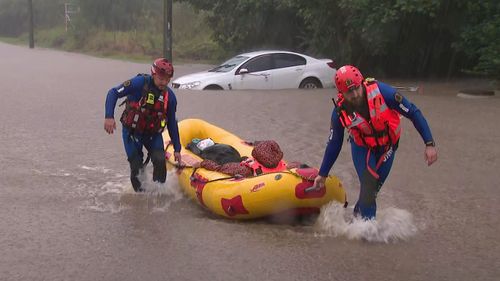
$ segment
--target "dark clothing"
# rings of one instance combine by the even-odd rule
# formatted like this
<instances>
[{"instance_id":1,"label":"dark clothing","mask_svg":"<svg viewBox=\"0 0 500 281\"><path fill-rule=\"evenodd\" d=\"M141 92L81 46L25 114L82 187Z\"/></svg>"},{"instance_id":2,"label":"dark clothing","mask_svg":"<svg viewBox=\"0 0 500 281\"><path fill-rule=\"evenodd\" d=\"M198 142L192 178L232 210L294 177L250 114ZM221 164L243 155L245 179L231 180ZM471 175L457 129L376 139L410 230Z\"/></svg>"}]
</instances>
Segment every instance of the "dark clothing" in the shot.
<instances>
[{"instance_id":1,"label":"dark clothing","mask_svg":"<svg viewBox=\"0 0 500 281\"><path fill-rule=\"evenodd\" d=\"M211 160L220 165L232 162L241 162L241 156L237 150L233 147L229 145L225 144L217 143L204 149L205 150L201 150L191 141L186 148L190 150L195 154L199 156L205 160Z\"/></svg>"}]
</instances>

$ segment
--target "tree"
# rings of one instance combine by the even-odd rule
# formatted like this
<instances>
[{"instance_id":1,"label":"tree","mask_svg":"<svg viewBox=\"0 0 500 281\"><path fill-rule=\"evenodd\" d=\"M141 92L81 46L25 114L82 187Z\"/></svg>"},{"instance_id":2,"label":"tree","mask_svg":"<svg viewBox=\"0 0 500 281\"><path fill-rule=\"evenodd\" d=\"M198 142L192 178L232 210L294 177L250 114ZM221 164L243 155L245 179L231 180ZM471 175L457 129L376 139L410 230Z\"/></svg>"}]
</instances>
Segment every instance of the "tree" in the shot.
<instances>
[{"instance_id":1,"label":"tree","mask_svg":"<svg viewBox=\"0 0 500 281\"><path fill-rule=\"evenodd\" d=\"M208 11L207 22L214 31L213 35L214 39L222 48L231 52L235 52L246 51L258 48L275 48L277 47L294 49L302 47L300 34L303 29L303 22L293 9L285 1L269 0L239 0L241 1L227 0L214 1L206 0L184 0L199 10Z\"/></svg>"},{"instance_id":2,"label":"tree","mask_svg":"<svg viewBox=\"0 0 500 281\"><path fill-rule=\"evenodd\" d=\"M469 58L475 62L469 70L475 73L483 74L492 76L498 81L500 81L500 2L496 1L483 1L479 2L473 1L467 1L464 5L466 13L467 22L464 26L460 35L460 40L453 44L455 48L464 52Z\"/></svg>"}]
</instances>

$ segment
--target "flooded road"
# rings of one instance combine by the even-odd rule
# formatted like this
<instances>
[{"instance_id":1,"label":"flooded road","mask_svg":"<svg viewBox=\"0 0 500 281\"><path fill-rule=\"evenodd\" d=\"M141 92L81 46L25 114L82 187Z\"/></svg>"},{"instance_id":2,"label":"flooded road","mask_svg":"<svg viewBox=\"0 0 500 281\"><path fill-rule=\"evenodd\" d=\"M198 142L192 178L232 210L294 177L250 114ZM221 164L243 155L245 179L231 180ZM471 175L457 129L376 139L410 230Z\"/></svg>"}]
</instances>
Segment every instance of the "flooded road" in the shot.
<instances>
[{"instance_id":1,"label":"flooded road","mask_svg":"<svg viewBox=\"0 0 500 281\"><path fill-rule=\"evenodd\" d=\"M144 195L135 195L128 180L128 168L120 133L109 136L103 131L104 101L108 89L141 72L149 72L149 65L97 58L77 54L21 47L0 43L0 79L2 102L0 106L0 227L0 280L373 280L497 280L500 273L500 247L498 242L500 203L500 156L498 123L499 98L461 100L454 95L467 82L429 83L423 93L408 93L408 97L422 109L432 128L440 153L438 163L428 168L423 161L423 143L410 122L403 121L404 131L393 169L378 198L379 213L376 223L345 223L358 194L357 180L347 143L332 171L342 180L347 190L351 205L346 211L334 204L325 208L315 224L286 224L267 221L237 222L216 217L189 200L182 194L173 173L169 174L166 185L157 186L145 179L157 191ZM202 118L248 140L274 139L280 144L287 160L299 160L319 167L328 135L332 90L302 91L281 91L201 92L177 91L179 121L186 118ZM203 65L174 65L176 76L204 69ZM116 119L123 109L118 108L115 114Z\"/></svg>"}]
</instances>

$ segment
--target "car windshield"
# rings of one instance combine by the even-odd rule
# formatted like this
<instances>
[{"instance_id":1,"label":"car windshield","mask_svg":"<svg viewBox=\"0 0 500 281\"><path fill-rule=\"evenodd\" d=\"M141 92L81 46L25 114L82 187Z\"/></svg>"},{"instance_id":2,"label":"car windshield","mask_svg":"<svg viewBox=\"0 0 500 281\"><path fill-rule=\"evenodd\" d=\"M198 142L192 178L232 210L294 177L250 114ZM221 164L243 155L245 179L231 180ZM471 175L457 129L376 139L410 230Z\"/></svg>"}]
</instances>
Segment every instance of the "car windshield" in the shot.
<instances>
[{"instance_id":1,"label":"car windshield","mask_svg":"<svg viewBox=\"0 0 500 281\"><path fill-rule=\"evenodd\" d=\"M208 71L211 72L227 72L232 70L233 69L242 62L248 59L250 57L242 56L237 56L228 60L222 64Z\"/></svg>"}]
</instances>

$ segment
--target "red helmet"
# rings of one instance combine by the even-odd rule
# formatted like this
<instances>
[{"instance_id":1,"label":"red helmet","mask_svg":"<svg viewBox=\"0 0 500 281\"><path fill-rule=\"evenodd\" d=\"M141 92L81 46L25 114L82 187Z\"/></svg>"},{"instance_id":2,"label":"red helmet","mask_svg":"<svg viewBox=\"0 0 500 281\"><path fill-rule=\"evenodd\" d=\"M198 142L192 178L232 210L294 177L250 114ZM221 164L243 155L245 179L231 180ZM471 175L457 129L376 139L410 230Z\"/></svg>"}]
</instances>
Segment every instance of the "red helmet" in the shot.
<instances>
[{"instance_id":1,"label":"red helmet","mask_svg":"<svg viewBox=\"0 0 500 281\"><path fill-rule=\"evenodd\" d=\"M164 58L157 58L153 63L151 69L151 74L154 75L158 75L163 77L170 78L173 76L174 70L173 66L170 61Z\"/></svg>"},{"instance_id":2,"label":"red helmet","mask_svg":"<svg viewBox=\"0 0 500 281\"><path fill-rule=\"evenodd\" d=\"M334 78L336 86L340 94L346 93L351 88L360 86L364 78L361 73L356 67L349 65L345 65L338 69L336 73Z\"/></svg>"}]
</instances>

